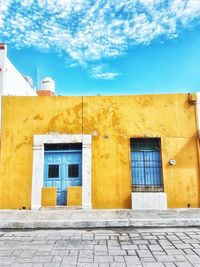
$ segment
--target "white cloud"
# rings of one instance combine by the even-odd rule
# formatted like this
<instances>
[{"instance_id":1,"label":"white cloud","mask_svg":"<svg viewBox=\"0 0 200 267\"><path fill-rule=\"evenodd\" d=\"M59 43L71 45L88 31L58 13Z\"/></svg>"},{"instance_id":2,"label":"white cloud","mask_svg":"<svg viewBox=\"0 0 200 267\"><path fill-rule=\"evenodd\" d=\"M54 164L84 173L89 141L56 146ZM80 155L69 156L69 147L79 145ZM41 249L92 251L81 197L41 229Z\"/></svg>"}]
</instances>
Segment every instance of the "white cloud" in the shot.
<instances>
[{"instance_id":1,"label":"white cloud","mask_svg":"<svg viewBox=\"0 0 200 267\"><path fill-rule=\"evenodd\" d=\"M109 72L108 70L108 66L104 64L100 65L98 65L94 67L89 68L89 72L92 78L99 79L112 80L116 78L116 77L120 75L120 73L114 72Z\"/></svg>"},{"instance_id":2,"label":"white cloud","mask_svg":"<svg viewBox=\"0 0 200 267\"><path fill-rule=\"evenodd\" d=\"M148 44L157 38L162 37L173 38L177 37L181 28L190 25L190 23L200 16L200 0L114 0L110 1L104 0L97 0L95 1L87 0L23 0L19 1L13 0L0 0L0 40L20 48L25 47L32 47L42 50L53 50L66 56L66 59L70 59L75 62L84 67L107 58L114 58L126 53L128 47L130 47L141 44ZM119 75L115 72L106 71L94 72L94 71L90 74L97 78L113 79Z\"/></svg>"},{"instance_id":3,"label":"white cloud","mask_svg":"<svg viewBox=\"0 0 200 267\"><path fill-rule=\"evenodd\" d=\"M11 1L7 0L6 1L2 0L0 0L0 28L3 28L4 26L5 17L7 13L7 11L9 7Z\"/></svg>"}]
</instances>

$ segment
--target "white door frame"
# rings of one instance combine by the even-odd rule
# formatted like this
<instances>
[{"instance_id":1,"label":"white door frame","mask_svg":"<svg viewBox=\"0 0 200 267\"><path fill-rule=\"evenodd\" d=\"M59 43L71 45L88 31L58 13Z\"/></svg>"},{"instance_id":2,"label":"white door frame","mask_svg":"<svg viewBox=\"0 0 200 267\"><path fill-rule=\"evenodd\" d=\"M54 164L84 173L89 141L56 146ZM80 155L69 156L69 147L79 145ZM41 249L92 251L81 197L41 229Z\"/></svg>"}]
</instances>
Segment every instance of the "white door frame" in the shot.
<instances>
[{"instance_id":1,"label":"white door frame","mask_svg":"<svg viewBox=\"0 0 200 267\"><path fill-rule=\"evenodd\" d=\"M31 204L31 209L39 209L41 206L41 196L43 184L44 162L44 144L67 143L82 143L82 209L92 209L91 192L91 147L92 139L91 135L73 134L60 134L52 133L54 134L38 135L34 135L33 154L33 160L32 181Z\"/></svg>"}]
</instances>

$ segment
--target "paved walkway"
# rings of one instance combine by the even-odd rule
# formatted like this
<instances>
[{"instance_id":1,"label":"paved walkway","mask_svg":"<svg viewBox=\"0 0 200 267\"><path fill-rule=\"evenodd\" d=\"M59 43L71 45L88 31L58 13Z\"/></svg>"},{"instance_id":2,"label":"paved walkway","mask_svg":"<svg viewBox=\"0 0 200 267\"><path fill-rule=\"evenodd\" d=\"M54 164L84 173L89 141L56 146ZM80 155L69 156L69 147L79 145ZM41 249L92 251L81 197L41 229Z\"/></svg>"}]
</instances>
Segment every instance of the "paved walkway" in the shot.
<instances>
[{"instance_id":1,"label":"paved walkway","mask_svg":"<svg viewBox=\"0 0 200 267\"><path fill-rule=\"evenodd\" d=\"M124 229L116 229L90 230L40 230L18 231L0 231L0 266L25 267L56 267L65 266L94 267L127 267L131 266L158 267L171 267L176 266L180 267L193 266L200 266L200 228L156 229L132 229L128 228Z\"/></svg>"},{"instance_id":2,"label":"paved walkway","mask_svg":"<svg viewBox=\"0 0 200 267\"><path fill-rule=\"evenodd\" d=\"M183 227L188 226L192 227L196 226L200 226L200 209L170 209L157 211L155 210L144 211L124 210L94 210L86 211L79 209L44 209L40 210L0 210L0 229L11 228L16 228L20 229L27 228L39 229L44 228L81 228L112 227L131 227L129 226L138 227Z\"/></svg>"}]
</instances>

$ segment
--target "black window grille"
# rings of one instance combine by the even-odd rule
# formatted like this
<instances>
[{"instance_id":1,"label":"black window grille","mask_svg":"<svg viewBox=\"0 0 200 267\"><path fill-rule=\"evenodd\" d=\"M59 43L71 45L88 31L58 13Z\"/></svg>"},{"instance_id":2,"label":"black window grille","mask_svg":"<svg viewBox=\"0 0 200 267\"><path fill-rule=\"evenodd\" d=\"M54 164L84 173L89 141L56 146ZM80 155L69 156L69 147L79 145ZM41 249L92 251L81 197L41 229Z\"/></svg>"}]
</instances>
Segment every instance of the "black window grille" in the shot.
<instances>
[{"instance_id":1,"label":"black window grille","mask_svg":"<svg viewBox=\"0 0 200 267\"><path fill-rule=\"evenodd\" d=\"M55 144L44 144L44 151L60 150L81 150L82 148L82 143L57 143Z\"/></svg>"},{"instance_id":2,"label":"black window grille","mask_svg":"<svg viewBox=\"0 0 200 267\"><path fill-rule=\"evenodd\" d=\"M70 164L68 167L68 177L72 178L79 177L79 175L78 164Z\"/></svg>"},{"instance_id":3,"label":"black window grille","mask_svg":"<svg viewBox=\"0 0 200 267\"><path fill-rule=\"evenodd\" d=\"M160 138L131 138L131 159L132 181L132 190L138 192L158 192L163 191L162 166L162 163L160 149L161 149L160 142Z\"/></svg>"},{"instance_id":4,"label":"black window grille","mask_svg":"<svg viewBox=\"0 0 200 267\"><path fill-rule=\"evenodd\" d=\"M59 165L49 165L48 170L48 178L58 178L59 176Z\"/></svg>"}]
</instances>

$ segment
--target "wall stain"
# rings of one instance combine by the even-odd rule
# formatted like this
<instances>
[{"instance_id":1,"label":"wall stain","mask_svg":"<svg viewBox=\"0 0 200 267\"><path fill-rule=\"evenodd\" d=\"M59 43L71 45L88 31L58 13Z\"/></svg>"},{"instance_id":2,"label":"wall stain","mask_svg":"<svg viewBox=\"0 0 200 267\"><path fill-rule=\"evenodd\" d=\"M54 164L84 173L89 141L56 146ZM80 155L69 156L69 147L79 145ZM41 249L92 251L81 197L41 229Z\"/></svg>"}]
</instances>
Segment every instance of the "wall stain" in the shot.
<instances>
[{"instance_id":1,"label":"wall stain","mask_svg":"<svg viewBox=\"0 0 200 267\"><path fill-rule=\"evenodd\" d=\"M36 114L33 118L35 120L43 120L43 118L40 114Z\"/></svg>"},{"instance_id":2,"label":"wall stain","mask_svg":"<svg viewBox=\"0 0 200 267\"><path fill-rule=\"evenodd\" d=\"M15 152L22 148L23 146L32 144L32 138L30 137L25 137L24 140L24 142L22 142L16 145L15 148Z\"/></svg>"}]
</instances>

